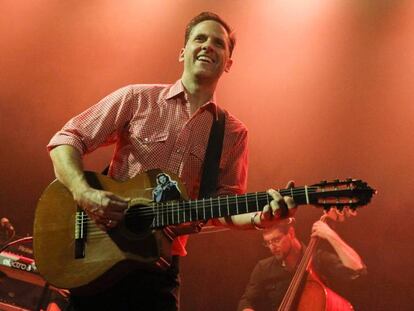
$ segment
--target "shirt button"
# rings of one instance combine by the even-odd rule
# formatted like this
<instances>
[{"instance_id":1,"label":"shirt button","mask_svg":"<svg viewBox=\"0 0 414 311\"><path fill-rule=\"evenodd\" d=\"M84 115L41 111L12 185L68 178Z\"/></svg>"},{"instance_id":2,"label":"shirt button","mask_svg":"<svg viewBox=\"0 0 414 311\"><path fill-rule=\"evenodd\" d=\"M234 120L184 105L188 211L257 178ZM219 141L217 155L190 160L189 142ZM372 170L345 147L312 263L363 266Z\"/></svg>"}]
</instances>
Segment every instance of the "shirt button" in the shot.
<instances>
[{"instance_id":1,"label":"shirt button","mask_svg":"<svg viewBox=\"0 0 414 311\"><path fill-rule=\"evenodd\" d=\"M149 139L147 137L143 139L145 140L143 141L148 142Z\"/></svg>"},{"instance_id":2,"label":"shirt button","mask_svg":"<svg viewBox=\"0 0 414 311\"><path fill-rule=\"evenodd\" d=\"M177 153L181 153L181 149L179 147L176 151Z\"/></svg>"}]
</instances>

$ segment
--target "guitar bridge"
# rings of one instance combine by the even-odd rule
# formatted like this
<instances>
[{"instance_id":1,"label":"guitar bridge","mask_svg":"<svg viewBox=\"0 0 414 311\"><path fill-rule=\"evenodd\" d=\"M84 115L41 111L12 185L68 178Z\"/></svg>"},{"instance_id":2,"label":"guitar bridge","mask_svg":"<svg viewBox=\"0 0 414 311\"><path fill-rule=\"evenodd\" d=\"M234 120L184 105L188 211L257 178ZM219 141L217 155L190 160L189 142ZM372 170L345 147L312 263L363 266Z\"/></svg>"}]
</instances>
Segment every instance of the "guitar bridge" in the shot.
<instances>
[{"instance_id":1,"label":"guitar bridge","mask_svg":"<svg viewBox=\"0 0 414 311\"><path fill-rule=\"evenodd\" d=\"M76 259L85 258L85 245L87 234L87 227L88 217L86 213L82 210L77 212L76 211L75 230L75 239L74 258Z\"/></svg>"}]
</instances>

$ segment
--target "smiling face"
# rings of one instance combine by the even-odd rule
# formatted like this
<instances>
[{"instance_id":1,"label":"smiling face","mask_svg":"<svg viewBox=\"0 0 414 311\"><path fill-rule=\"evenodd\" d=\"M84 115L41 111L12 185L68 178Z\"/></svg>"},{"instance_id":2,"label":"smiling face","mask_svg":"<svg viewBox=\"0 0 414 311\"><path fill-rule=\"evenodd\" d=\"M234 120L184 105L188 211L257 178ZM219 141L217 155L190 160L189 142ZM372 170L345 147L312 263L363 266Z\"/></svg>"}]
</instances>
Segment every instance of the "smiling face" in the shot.
<instances>
[{"instance_id":1,"label":"smiling face","mask_svg":"<svg viewBox=\"0 0 414 311\"><path fill-rule=\"evenodd\" d=\"M229 36L224 27L218 22L211 20L206 20L196 25L192 30L189 38L184 48L181 50L179 60L184 63L184 70L183 77L187 79L206 79L212 82L217 82L223 72L230 69L232 62L230 58Z\"/></svg>"}]
</instances>

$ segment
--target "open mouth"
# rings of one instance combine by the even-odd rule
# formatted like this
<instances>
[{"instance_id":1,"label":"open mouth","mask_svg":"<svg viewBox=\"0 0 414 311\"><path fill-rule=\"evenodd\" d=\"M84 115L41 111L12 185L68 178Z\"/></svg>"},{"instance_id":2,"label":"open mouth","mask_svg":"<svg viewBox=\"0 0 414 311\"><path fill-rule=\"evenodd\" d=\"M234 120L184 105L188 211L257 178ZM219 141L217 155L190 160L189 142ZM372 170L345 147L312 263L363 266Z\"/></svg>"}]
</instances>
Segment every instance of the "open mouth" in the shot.
<instances>
[{"instance_id":1,"label":"open mouth","mask_svg":"<svg viewBox=\"0 0 414 311\"><path fill-rule=\"evenodd\" d=\"M196 59L201 62L207 63L211 63L211 64L215 62L213 59L206 55L198 55Z\"/></svg>"}]
</instances>

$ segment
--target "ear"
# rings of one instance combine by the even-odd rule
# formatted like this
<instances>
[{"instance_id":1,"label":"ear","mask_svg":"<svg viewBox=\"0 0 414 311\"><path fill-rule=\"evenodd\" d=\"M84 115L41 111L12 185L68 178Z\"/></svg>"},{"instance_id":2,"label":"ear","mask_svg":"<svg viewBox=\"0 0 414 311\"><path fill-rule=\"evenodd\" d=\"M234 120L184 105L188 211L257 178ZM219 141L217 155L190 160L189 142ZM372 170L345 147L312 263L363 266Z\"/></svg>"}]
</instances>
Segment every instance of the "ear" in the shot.
<instances>
[{"instance_id":1,"label":"ear","mask_svg":"<svg viewBox=\"0 0 414 311\"><path fill-rule=\"evenodd\" d=\"M229 58L226 63L224 70L225 72L229 72L230 69L233 63L232 59Z\"/></svg>"},{"instance_id":2,"label":"ear","mask_svg":"<svg viewBox=\"0 0 414 311\"><path fill-rule=\"evenodd\" d=\"M183 47L180 51L179 56L179 60L178 58L179 62L183 62L184 60L185 47L184 49Z\"/></svg>"}]
</instances>

